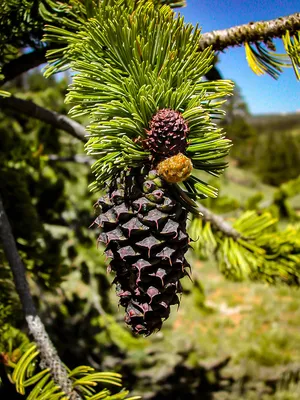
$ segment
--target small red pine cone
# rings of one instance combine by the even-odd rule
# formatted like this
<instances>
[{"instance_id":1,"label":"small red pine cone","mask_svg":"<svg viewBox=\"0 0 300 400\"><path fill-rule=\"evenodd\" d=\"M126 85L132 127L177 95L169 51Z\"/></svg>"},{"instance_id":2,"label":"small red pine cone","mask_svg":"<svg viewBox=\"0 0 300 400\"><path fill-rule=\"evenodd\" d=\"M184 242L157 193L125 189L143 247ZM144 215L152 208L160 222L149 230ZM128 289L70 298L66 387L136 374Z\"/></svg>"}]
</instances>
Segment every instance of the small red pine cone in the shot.
<instances>
[{"instance_id":1,"label":"small red pine cone","mask_svg":"<svg viewBox=\"0 0 300 400\"><path fill-rule=\"evenodd\" d=\"M179 153L184 153L187 146L187 137L189 130L187 123L179 112L171 109L161 109L155 114L150 122L150 130L147 131L148 137L145 142L146 148L148 148L155 159L163 159Z\"/></svg>"}]
</instances>

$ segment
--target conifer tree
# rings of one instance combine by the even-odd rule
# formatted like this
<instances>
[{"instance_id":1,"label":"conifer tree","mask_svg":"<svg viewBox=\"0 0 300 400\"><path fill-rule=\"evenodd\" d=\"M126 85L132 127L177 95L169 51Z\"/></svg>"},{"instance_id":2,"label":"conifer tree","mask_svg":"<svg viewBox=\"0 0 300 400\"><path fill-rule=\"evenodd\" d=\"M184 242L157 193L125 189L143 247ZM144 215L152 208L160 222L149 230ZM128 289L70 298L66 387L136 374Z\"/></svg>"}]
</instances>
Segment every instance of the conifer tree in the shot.
<instances>
[{"instance_id":1,"label":"conifer tree","mask_svg":"<svg viewBox=\"0 0 300 400\"><path fill-rule=\"evenodd\" d=\"M201 199L217 197L217 190L197 173L202 170L208 176L218 177L228 165L224 160L232 144L217 122L223 115L222 106L234 85L228 80L207 81L203 79L213 67L214 52L231 46L244 44L249 64L258 75L267 72L276 79L284 66L291 65L299 79L299 48L300 14L284 18L202 35L199 28L186 24L181 16L176 16L171 8L183 6L184 1L152 0L29 0L25 2L6 0L0 12L0 26L3 31L1 67L3 84L47 59L46 77L71 69L75 73L65 101L72 106L69 116L89 120L86 129L74 121L14 96L3 86L1 107L30 115L62 129L84 142L87 154L93 158L92 169L95 179L91 186L92 191L103 193L96 203L99 213L94 223L100 230L98 241L104 244L106 257L111 259L108 270L114 272L117 296L125 310L125 320L135 333L148 335L160 329L170 312L170 306L177 304L182 291L180 279L189 274L189 265L184 255L192 243L190 237L200 239L192 246L198 255L217 254L221 272L231 279L263 280L272 283L280 281L292 285L299 285L299 270L300 254L299 227L290 227L284 232L275 230L276 220L270 213L247 212L239 217L232 226L201 205ZM7 364L14 369L13 378L20 393L24 393L24 386L38 383L27 398L35 398L40 389L48 399L73 398L97 399L109 397L107 390L94 395L88 385L101 381L119 385L119 377L112 374L91 373L87 367L79 367L72 372L68 371L60 361L35 310L26 280L25 274L2 202L0 225L4 251L11 267L30 330L37 345L28 346L18 365ZM282 37L288 58L284 61L265 48L262 42L270 48L274 37ZM39 352L45 369L24 383L24 373ZM18 56L18 51L29 46L33 52ZM189 215L193 215L188 234L187 219ZM127 392L122 392L116 398L125 398ZM9 25L14 27L13 35Z\"/></svg>"}]
</instances>

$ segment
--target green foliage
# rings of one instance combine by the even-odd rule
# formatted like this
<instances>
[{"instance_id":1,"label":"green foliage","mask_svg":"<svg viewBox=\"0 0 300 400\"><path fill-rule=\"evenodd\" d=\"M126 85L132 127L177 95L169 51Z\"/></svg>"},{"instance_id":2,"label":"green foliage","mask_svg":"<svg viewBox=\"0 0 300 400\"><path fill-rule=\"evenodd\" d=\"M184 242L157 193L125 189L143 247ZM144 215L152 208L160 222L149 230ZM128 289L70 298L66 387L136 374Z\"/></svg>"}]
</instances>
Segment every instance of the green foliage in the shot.
<instances>
[{"instance_id":1,"label":"green foliage","mask_svg":"<svg viewBox=\"0 0 300 400\"><path fill-rule=\"evenodd\" d=\"M42 319L48 321L48 329L56 346L72 366L87 362L83 354L92 356L100 370L108 368L102 362L109 355L113 353L116 359L121 360L129 349L138 348L139 344L116 320L109 294L111 283L106 274L104 261L95 245L95 233L88 228L92 221L91 206L96 199L89 193L87 188L90 177L89 167L85 165L75 165L59 161L52 163L47 155L58 154L58 158L69 157L82 151L82 146L68 136L42 123L12 112L7 116L1 113L1 138L0 165L7 179L1 179L1 194L5 200L5 206L17 240L18 249L26 267L32 292L36 299ZM19 328L23 328L23 319L7 263L0 250L0 323L1 329L0 352L8 353L21 346L20 341L14 339ZM66 85L65 81L45 80L40 73L33 73L26 78L24 89L18 87L19 93L23 98L35 100L39 104L65 113L67 109L63 102ZM6 394L7 383L3 377L4 385L0 392ZM40 298L41 289L47 298L45 302ZM83 340L82 331L90 340ZM62 337L69 337L66 342L61 340ZM12 86L10 90L14 93L16 89ZM12 357L16 359L17 350ZM0 365L0 375L3 376Z\"/></svg>"},{"instance_id":2,"label":"green foliage","mask_svg":"<svg viewBox=\"0 0 300 400\"><path fill-rule=\"evenodd\" d=\"M114 343L119 349L126 352L134 350L145 347L146 343L142 340L138 340L132 336L130 332L122 327L116 322L114 316L107 314L103 313L93 321L93 325L97 325L102 328L102 332L97 336L97 341L105 343L110 342Z\"/></svg>"},{"instance_id":3,"label":"green foliage","mask_svg":"<svg viewBox=\"0 0 300 400\"><path fill-rule=\"evenodd\" d=\"M276 53L276 49L272 40L266 40L263 44L258 42L253 45L246 42L245 47L246 58L249 66L255 74L260 75L267 73L276 80L285 67L292 67L298 80L300 79L300 75L299 71L300 65L300 32L292 32L286 31L282 38L282 39L286 54L280 54Z\"/></svg>"},{"instance_id":4,"label":"green foliage","mask_svg":"<svg viewBox=\"0 0 300 400\"><path fill-rule=\"evenodd\" d=\"M257 146L255 158L256 158L256 170L261 176L263 181L267 183L275 186L295 178L299 175L300 153L300 143L299 138L292 133L287 131L278 133L270 133L261 136Z\"/></svg>"},{"instance_id":5,"label":"green foliage","mask_svg":"<svg viewBox=\"0 0 300 400\"><path fill-rule=\"evenodd\" d=\"M257 143L257 131L249 121L250 113L247 105L241 93L241 90L236 84L232 95L224 105L224 110L226 113L225 117L220 121L220 125L226 130L228 138L231 139L234 144L230 154L232 158L236 160L240 166L250 166L253 161L253 153Z\"/></svg>"},{"instance_id":6,"label":"green foliage","mask_svg":"<svg viewBox=\"0 0 300 400\"><path fill-rule=\"evenodd\" d=\"M11 94L9 92L2 90L0 90L0 98L3 97L10 97ZM4 78L2 77L4 76L0 74L0 79ZM1 72L1 68L0 70Z\"/></svg>"},{"instance_id":7,"label":"green foliage","mask_svg":"<svg viewBox=\"0 0 300 400\"><path fill-rule=\"evenodd\" d=\"M230 400L251 399L273 399L279 397L282 392L292 395L299 380L299 337L299 294L297 288L278 286L270 286L259 283L231 282L226 279L217 271L216 263L211 261L198 263L193 259L194 273L201 277L205 290L205 302L206 308L196 308L193 303L193 293L186 295L181 307L160 347L166 346L168 335L172 333L172 340L173 348L183 348L187 342L196 351L194 365L208 365L216 364L230 355L231 359L227 365L220 370L215 385L215 389L210 388L207 397ZM200 390L204 397L205 386ZM190 395L191 400L198 397ZM174 353L169 348L170 356ZM195 381L198 376L195 370Z\"/></svg>"},{"instance_id":8,"label":"green foliage","mask_svg":"<svg viewBox=\"0 0 300 400\"><path fill-rule=\"evenodd\" d=\"M246 58L250 67L256 75L261 75L266 73L275 79L277 79L282 71L284 67L292 66L290 61L289 63L289 57L284 54L278 54L273 51L267 49L263 47L261 43L255 43L255 47L249 44L250 43L245 43ZM270 47L274 47L272 41Z\"/></svg>"},{"instance_id":9,"label":"green foliage","mask_svg":"<svg viewBox=\"0 0 300 400\"><path fill-rule=\"evenodd\" d=\"M0 65L12 59L18 55L19 49L27 47L36 48L40 48L43 31L43 21L39 14L39 6L40 0L2 0L0 7L0 28L1 32L0 47Z\"/></svg>"},{"instance_id":10,"label":"green foliage","mask_svg":"<svg viewBox=\"0 0 300 400\"><path fill-rule=\"evenodd\" d=\"M9 268L3 265L3 255L0 248L0 266L1 264L0 273L0 355L5 352L12 352L16 345L18 346L25 342L26 336L16 329L14 325L20 321L20 306L14 288Z\"/></svg>"},{"instance_id":11,"label":"green foliage","mask_svg":"<svg viewBox=\"0 0 300 400\"><path fill-rule=\"evenodd\" d=\"M28 342L27 336L18 329L16 329L16 325L19 325L22 320L19 299L18 299L12 279L12 275L10 269L5 265L3 252L0 246L0 367L2 362L6 359L10 359L15 360L19 353L21 348L23 348ZM0 387L1 385L1 367L0 369Z\"/></svg>"},{"instance_id":12,"label":"green foliage","mask_svg":"<svg viewBox=\"0 0 300 400\"><path fill-rule=\"evenodd\" d=\"M256 193L252 196L248 198L245 206L247 210L257 210L259 207L259 203L263 200L264 196L263 192L260 192Z\"/></svg>"},{"instance_id":13,"label":"green foliage","mask_svg":"<svg viewBox=\"0 0 300 400\"><path fill-rule=\"evenodd\" d=\"M0 117L0 171L2 178L0 182L0 189L6 211L11 223L14 235L17 241L19 251L28 269L33 273L43 286L50 287L57 285L61 281L68 270L66 263L61 255L63 243L52 235L46 225L62 223L62 211L70 207L65 191L65 183L66 177L70 178L69 171L62 167L55 169L43 159L44 154L61 151L61 144L58 131L51 129L48 125L42 124L12 112L9 119L2 111ZM65 89L66 83L62 82L50 89L45 79L38 74L34 74L28 78L28 83L33 89L22 94L29 99L38 98L38 103L54 107L65 108L61 94ZM72 150L72 145L68 151Z\"/></svg>"},{"instance_id":14,"label":"green foliage","mask_svg":"<svg viewBox=\"0 0 300 400\"><path fill-rule=\"evenodd\" d=\"M69 42L63 54L59 51L49 52L50 65L46 73L47 77L70 66L76 73L66 101L75 104L70 112L73 117L89 116L91 123L87 128L90 133L90 139L86 146L87 152L97 158L92 168L98 182L93 185L94 189L100 188L120 170L139 165L148 161L149 153L144 150L142 142L146 137L146 131L149 127L149 122L158 109L169 108L181 111L190 128L188 154L192 160L195 169L201 169L217 177L227 164L218 160L227 154L231 145L229 140L225 139L221 129L212 120L222 114L218 107L223 103L222 98L231 93L232 85L229 81L205 82L200 78L212 67L213 55L209 49L199 53L197 47L200 37L200 31L190 25L185 25L181 17L175 18L170 8L165 6L157 6L151 1L142 1L138 3L127 1L103 1L97 9L89 8L90 18L80 26L76 25L77 31L70 32L59 27L51 26L47 27L46 41L58 41L60 37ZM216 196L216 190L193 175L186 183L188 191L200 196ZM68 19L63 19L64 24L68 23Z\"/></svg>"},{"instance_id":15,"label":"green foliage","mask_svg":"<svg viewBox=\"0 0 300 400\"><path fill-rule=\"evenodd\" d=\"M283 37L282 39L284 44L285 49L287 53L291 60L294 71L298 80L300 80L300 71L299 73L300 67L300 34L299 30L295 35L292 35L287 31Z\"/></svg>"},{"instance_id":16,"label":"green foliage","mask_svg":"<svg viewBox=\"0 0 300 400\"><path fill-rule=\"evenodd\" d=\"M279 133L286 132L288 131L297 134L299 133L299 129L300 117L299 113L295 113L279 114L266 114L260 115L250 116L249 120L251 124L256 130L262 134L267 133L273 132L274 134Z\"/></svg>"},{"instance_id":17,"label":"green foliage","mask_svg":"<svg viewBox=\"0 0 300 400\"><path fill-rule=\"evenodd\" d=\"M273 198L273 204L278 210L278 214L280 217L287 218L290 220L297 220L298 218L297 213L291 205L289 199L294 197L300 193L300 175L298 178L294 179L282 184L275 192Z\"/></svg>"},{"instance_id":18,"label":"green foliage","mask_svg":"<svg viewBox=\"0 0 300 400\"><path fill-rule=\"evenodd\" d=\"M247 211L238 218L233 224L239 237L235 238L220 229L210 222L205 222L199 218L194 218L191 224L190 233L192 238L198 239L193 245L194 251L201 257L207 258L209 256L213 255L217 256L220 270L226 277L236 280L259 280L274 284L280 282L289 285L299 285L300 273L299 269L300 255L300 244L299 227L295 226L288 227L283 231L277 231L275 225L277 220L273 218L271 214L266 212L260 215L253 211Z\"/></svg>"},{"instance_id":19,"label":"green foliage","mask_svg":"<svg viewBox=\"0 0 300 400\"><path fill-rule=\"evenodd\" d=\"M218 213L225 214L233 211L239 209L241 205L239 201L236 199L226 195L222 195L221 191L220 194L217 199L210 199L210 198L203 201L202 204L212 210L217 212Z\"/></svg>"},{"instance_id":20,"label":"green foliage","mask_svg":"<svg viewBox=\"0 0 300 400\"><path fill-rule=\"evenodd\" d=\"M16 385L17 392L23 395L27 394L27 400L67 400L68 398L55 383L52 379L49 369L37 369L39 352L35 344L28 344L21 349L18 349L18 357L15 351L2 357L8 373L12 382ZM110 372L95 372L94 368L85 366L81 366L69 371L68 375L72 382L73 389L81 394L85 400L91 400L105 399L116 400L136 400L141 397L128 397L128 391L124 390L116 394L112 394L109 390L105 389L99 390L98 385L112 385L121 387L121 374Z\"/></svg>"},{"instance_id":21,"label":"green foliage","mask_svg":"<svg viewBox=\"0 0 300 400\"><path fill-rule=\"evenodd\" d=\"M53 23L59 30L60 35L57 35L58 31L52 32L51 28L47 36L50 43L54 43L54 49L48 51L48 61L54 61L54 65L52 69L49 65L47 75L54 73L59 69L61 71L69 68L70 59L68 54L71 49L70 41L73 35L75 35L88 20L90 18L94 17L95 12L98 8L99 2L98 0L70 0L63 2L57 2L57 0L45 0L40 3L40 13L44 20L49 23ZM179 0L152 0L156 5L163 4L168 5L171 7L181 7L185 5L185 1ZM46 43L47 39L43 38Z\"/></svg>"}]
</instances>

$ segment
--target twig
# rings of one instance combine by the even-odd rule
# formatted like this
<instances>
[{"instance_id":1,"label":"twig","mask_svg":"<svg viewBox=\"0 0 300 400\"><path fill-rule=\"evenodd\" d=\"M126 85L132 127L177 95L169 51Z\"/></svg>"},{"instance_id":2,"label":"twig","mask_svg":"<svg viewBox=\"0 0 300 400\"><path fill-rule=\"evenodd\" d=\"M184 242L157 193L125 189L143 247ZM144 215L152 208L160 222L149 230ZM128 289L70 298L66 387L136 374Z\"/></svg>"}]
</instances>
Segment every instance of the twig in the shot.
<instances>
[{"instance_id":1,"label":"twig","mask_svg":"<svg viewBox=\"0 0 300 400\"><path fill-rule=\"evenodd\" d=\"M212 225L214 225L219 231L223 232L226 236L231 237L235 239L238 239L242 235L236 230L220 216L217 215L213 213L205 207L202 205L198 203L198 208L202 215L200 218L204 219L206 221L210 221Z\"/></svg>"},{"instance_id":2,"label":"twig","mask_svg":"<svg viewBox=\"0 0 300 400\"><path fill-rule=\"evenodd\" d=\"M31 101L22 99L12 96L0 99L0 107L16 111L20 113L28 116L42 121L50 124L53 126L69 133L74 137L85 143L88 139L86 137L87 133L84 127L75 121L63 115L40 106Z\"/></svg>"},{"instance_id":3,"label":"twig","mask_svg":"<svg viewBox=\"0 0 300 400\"><path fill-rule=\"evenodd\" d=\"M200 50L204 50L207 46L212 46L213 50L217 51L221 51L228 47L239 46L246 42L253 43L263 41L274 38L280 38L287 30L292 34L299 30L300 30L300 13L295 13L287 16L266 21L251 22L243 25L237 26L222 30L216 30L208 33L204 33L200 41L199 48Z\"/></svg>"},{"instance_id":4,"label":"twig","mask_svg":"<svg viewBox=\"0 0 300 400\"><path fill-rule=\"evenodd\" d=\"M54 381L70 398L80 400L81 398L77 393L72 391L72 382L69 380L67 371L61 361L54 346L45 329L45 327L38 315L30 292L28 283L26 279L25 267L18 253L16 244L9 221L5 212L1 197L0 195L0 238L2 242L4 251L12 272L16 289L20 299L29 329L40 352L42 368L49 368Z\"/></svg>"}]
</instances>

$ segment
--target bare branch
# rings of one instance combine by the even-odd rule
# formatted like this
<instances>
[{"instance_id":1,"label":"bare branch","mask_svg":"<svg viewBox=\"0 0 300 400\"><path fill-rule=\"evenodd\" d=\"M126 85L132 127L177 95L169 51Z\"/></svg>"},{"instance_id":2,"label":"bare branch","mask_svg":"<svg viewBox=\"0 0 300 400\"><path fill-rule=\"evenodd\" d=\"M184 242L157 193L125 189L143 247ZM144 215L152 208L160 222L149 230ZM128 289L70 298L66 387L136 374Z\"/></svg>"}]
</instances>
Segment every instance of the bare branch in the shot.
<instances>
[{"instance_id":1,"label":"bare branch","mask_svg":"<svg viewBox=\"0 0 300 400\"><path fill-rule=\"evenodd\" d=\"M200 41L199 48L200 50L204 50L207 46L212 46L213 50L217 51L221 51L228 47L239 46L246 42L253 43L263 41L274 38L281 38L284 33L288 30L292 34L299 30L300 30L300 13L295 13L285 17L277 18L272 20L266 21L251 22L243 25L237 26L222 30L216 30L208 33L204 33Z\"/></svg>"},{"instance_id":2,"label":"bare branch","mask_svg":"<svg viewBox=\"0 0 300 400\"><path fill-rule=\"evenodd\" d=\"M229 223L225 221L222 217L215 214L202 205L198 203L198 207L200 212L201 212L202 216L198 217L206 221L208 221L217 229L226 235L226 236L231 237L235 239L237 239L242 236L241 235L238 231L233 228Z\"/></svg>"},{"instance_id":3,"label":"bare branch","mask_svg":"<svg viewBox=\"0 0 300 400\"><path fill-rule=\"evenodd\" d=\"M16 244L9 221L5 212L1 197L0 195L0 238L2 242L4 251L12 272L16 289L20 299L29 329L39 349L43 368L49 368L54 381L60 386L63 391L73 399L81 399L80 396L72 391L72 382L68 379L68 374L58 355L56 350L47 333L44 325L38 315L30 292L28 283L26 279L26 274L24 265L18 253Z\"/></svg>"},{"instance_id":4,"label":"bare branch","mask_svg":"<svg viewBox=\"0 0 300 400\"><path fill-rule=\"evenodd\" d=\"M49 49L45 47L40 49L37 49L29 53L23 54L19 57L10 61L9 63L3 65L1 72L4 76L4 80L0 81L0 85L1 85L15 78L21 74L28 71L33 68L34 68L42 64L47 62L46 57L46 51Z\"/></svg>"},{"instance_id":5,"label":"bare branch","mask_svg":"<svg viewBox=\"0 0 300 400\"><path fill-rule=\"evenodd\" d=\"M47 123L70 134L77 139L85 143L88 141L86 137L87 133L84 127L75 121L63 115L40 106L31 101L22 99L12 96L0 99L0 107L16 111L20 113Z\"/></svg>"}]
</instances>

